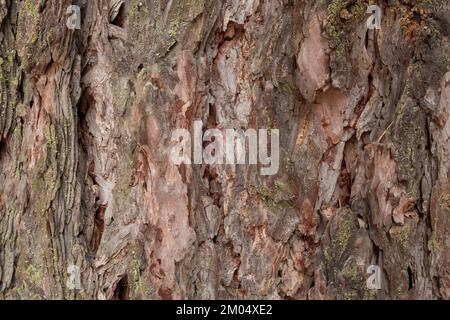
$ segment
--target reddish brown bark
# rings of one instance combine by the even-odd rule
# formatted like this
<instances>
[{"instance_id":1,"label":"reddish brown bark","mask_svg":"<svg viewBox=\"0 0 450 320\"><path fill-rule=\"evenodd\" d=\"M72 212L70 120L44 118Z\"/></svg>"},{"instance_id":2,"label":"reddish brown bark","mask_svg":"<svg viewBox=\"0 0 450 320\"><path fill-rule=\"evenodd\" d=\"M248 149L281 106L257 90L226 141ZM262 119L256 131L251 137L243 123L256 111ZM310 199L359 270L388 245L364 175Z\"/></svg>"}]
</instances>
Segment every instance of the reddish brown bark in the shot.
<instances>
[{"instance_id":1,"label":"reddish brown bark","mask_svg":"<svg viewBox=\"0 0 450 320\"><path fill-rule=\"evenodd\" d=\"M381 30L367 30L366 0L319 0L271 1L255 0L197 1L117 0L79 1L82 18L81 30L68 30L66 10L71 0L0 0L0 293L1 299L201 299L340 299L448 299L450 295L450 183L450 137L449 8L448 1L378 1L384 13ZM170 136L176 128L192 129L194 120L202 120L206 128L280 128L281 140L281 167L277 176L261 177L257 166L175 166L170 160ZM382 290L368 290L366 269L371 265L379 265L382 271ZM71 290L67 285L69 266L79 267L82 290Z\"/></svg>"}]
</instances>

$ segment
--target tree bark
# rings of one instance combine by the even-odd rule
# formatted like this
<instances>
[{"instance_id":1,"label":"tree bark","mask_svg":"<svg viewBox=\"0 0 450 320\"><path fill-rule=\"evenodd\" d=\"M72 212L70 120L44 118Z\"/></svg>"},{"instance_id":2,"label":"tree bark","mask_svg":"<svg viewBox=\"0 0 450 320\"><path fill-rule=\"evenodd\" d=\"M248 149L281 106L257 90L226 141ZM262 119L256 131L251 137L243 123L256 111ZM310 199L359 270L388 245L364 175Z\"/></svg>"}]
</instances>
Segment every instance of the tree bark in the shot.
<instances>
[{"instance_id":1,"label":"tree bark","mask_svg":"<svg viewBox=\"0 0 450 320\"><path fill-rule=\"evenodd\" d=\"M450 135L449 2L445 0L272 0L90 0L0 0L0 299L426 299L450 299ZM194 120L202 120L205 128L280 128L281 168L275 176L261 176L258 166L203 165L174 165L170 160L172 131L180 128L193 129ZM384 11L380 30L367 28L367 5L378 4ZM68 7L73 4L81 6L81 30L70 30L66 25ZM381 290L369 290L366 284L370 264L381 267ZM71 266L80 271L80 288L70 288Z\"/></svg>"}]
</instances>

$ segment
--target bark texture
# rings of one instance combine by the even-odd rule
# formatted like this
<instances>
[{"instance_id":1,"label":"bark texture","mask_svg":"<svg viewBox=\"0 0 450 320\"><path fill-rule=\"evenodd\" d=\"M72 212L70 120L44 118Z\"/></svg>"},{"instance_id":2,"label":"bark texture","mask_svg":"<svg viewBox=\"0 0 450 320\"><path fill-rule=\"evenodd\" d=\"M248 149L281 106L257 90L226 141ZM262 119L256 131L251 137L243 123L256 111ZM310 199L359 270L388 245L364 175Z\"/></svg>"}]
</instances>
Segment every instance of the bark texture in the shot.
<instances>
[{"instance_id":1,"label":"bark texture","mask_svg":"<svg viewBox=\"0 0 450 320\"><path fill-rule=\"evenodd\" d=\"M222 0L76 0L0 0L0 299L253 299L450 299L450 87L449 0ZM209 128L281 128L281 167L277 176L260 176L258 166L176 166L169 160L171 132L179 127L191 129L198 118ZM378 4L384 11L381 30L367 30L367 5ZM68 30L66 8L73 3L81 6L82 30ZM367 290L367 266L380 265L382 272L382 290ZM69 266L80 267L82 290L70 290L66 285Z\"/></svg>"}]
</instances>

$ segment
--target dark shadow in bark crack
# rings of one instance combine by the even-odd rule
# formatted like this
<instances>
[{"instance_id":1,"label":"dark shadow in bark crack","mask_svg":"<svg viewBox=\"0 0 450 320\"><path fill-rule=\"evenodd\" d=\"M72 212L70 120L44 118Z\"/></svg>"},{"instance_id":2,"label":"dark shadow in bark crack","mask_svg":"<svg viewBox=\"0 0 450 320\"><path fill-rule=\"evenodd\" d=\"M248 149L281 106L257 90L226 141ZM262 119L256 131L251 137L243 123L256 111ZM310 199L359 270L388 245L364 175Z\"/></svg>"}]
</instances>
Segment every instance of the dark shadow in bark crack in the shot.
<instances>
[{"instance_id":1,"label":"dark shadow in bark crack","mask_svg":"<svg viewBox=\"0 0 450 320\"><path fill-rule=\"evenodd\" d=\"M125 276L121 278L121 279L117 284L114 293L113 300L129 300L129 288L128 277L126 274Z\"/></svg>"}]
</instances>

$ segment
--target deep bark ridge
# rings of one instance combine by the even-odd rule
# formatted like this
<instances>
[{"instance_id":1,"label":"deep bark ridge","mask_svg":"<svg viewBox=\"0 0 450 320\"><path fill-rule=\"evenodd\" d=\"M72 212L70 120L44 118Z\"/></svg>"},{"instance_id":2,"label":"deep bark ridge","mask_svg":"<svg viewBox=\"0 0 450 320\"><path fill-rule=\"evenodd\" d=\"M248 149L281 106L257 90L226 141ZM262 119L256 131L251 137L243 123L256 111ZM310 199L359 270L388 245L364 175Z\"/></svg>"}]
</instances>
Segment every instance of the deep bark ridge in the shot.
<instances>
[{"instance_id":1,"label":"deep bark ridge","mask_svg":"<svg viewBox=\"0 0 450 320\"><path fill-rule=\"evenodd\" d=\"M445 0L220 0L95 0L0 0L0 299L419 299L450 299L450 135L449 2ZM170 161L172 131L182 128L192 130L195 121L202 121L205 129L280 129L280 171L274 176L262 176L257 165L176 165ZM377 4L383 11L380 29L367 29L367 6ZM68 6L80 6L81 29L68 28ZM378 267L381 283L378 290L367 286L369 266Z\"/></svg>"}]
</instances>

